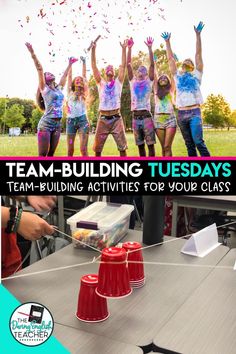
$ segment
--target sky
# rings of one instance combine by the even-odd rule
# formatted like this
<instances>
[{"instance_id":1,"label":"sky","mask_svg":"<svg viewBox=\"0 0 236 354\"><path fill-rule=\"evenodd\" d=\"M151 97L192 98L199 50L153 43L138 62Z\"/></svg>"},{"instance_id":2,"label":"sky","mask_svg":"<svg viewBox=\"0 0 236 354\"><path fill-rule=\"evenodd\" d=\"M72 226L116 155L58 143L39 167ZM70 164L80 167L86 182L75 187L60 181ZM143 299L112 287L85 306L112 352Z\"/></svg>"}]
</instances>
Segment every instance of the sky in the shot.
<instances>
[{"instance_id":1,"label":"sky","mask_svg":"<svg viewBox=\"0 0 236 354\"><path fill-rule=\"evenodd\" d=\"M31 42L44 70L54 73L58 81L67 65L69 56L87 55L88 76L91 74L90 61L90 54L85 52L91 41L100 34L101 38L97 45L97 51L98 67L102 68L108 64L119 65L121 58L121 48L118 42L132 35L134 40L133 55L137 54L139 50L147 51L144 41L147 36L154 37L154 49L159 47L163 40L160 35L164 30L173 33L171 38L173 50L181 61L188 57L194 58L195 52L195 33L192 26L202 20L205 24L202 34L204 69L202 88L204 99L210 94L222 94L229 103L232 109L236 109L235 81L236 75L234 68L236 59L236 43L235 39L236 27L235 15L236 11L236 0L217 1L209 0L117 0L110 1L100 0L39 0L35 1L27 0L0 0L0 32L1 44L0 67L0 97L17 97L34 99L38 83L38 77L31 58L24 44L27 41ZM73 65L73 75L81 75L81 62Z\"/></svg>"}]
</instances>

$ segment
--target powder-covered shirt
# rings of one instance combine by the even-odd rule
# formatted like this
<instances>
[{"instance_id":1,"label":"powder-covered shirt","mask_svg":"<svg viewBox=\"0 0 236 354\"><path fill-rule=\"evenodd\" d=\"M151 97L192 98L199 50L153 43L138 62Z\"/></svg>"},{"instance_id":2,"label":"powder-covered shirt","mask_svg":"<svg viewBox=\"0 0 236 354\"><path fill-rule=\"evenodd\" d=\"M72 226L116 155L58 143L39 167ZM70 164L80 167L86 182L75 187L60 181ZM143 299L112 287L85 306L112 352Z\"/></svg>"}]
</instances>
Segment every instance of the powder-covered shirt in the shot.
<instances>
[{"instance_id":1,"label":"powder-covered shirt","mask_svg":"<svg viewBox=\"0 0 236 354\"><path fill-rule=\"evenodd\" d=\"M152 90L153 82L148 78L144 80L138 80L134 77L130 82L131 98L131 110L146 110L150 111L151 107L150 98Z\"/></svg>"},{"instance_id":2,"label":"powder-covered shirt","mask_svg":"<svg viewBox=\"0 0 236 354\"><path fill-rule=\"evenodd\" d=\"M168 93L163 99L160 99L155 93L155 114L162 114L160 113L167 114L174 114L173 98L171 94L172 93Z\"/></svg>"},{"instance_id":3,"label":"powder-covered shirt","mask_svg":"<svg viewBox=\"0 0 236 354\"><path fill-rule=\"evenodd\" d=\"M45 111L43 117L44 118L62 118L63 114L63 105L64 95L62 92L62 87L60 86L52 90L49 86L45 85L45 87L41 92L44 101L45 107Z\"/></svg>"},{"instance_id":4,"label":"powder-covered shirt","mask_svg":"<svg viewBox=\"0 0 236 354\"><path fill-rule=\"evenodd\" d=\"M118 78L117 77L114 81L110 82L106 82L105 80L101 79L100 83L98 83L98 87L99 99L100 103L99 104L99 110L106 111L115 110L120 108L121 102L122 83L120 82Z\"/></svg>"},{"instance_id":5,"label":"powder-covered shirt","mask_svg":"<svg viewBox=\"0 0 236 354\"><path fill-rule=\"evenodd\" d=\"M81 96L79 97L72 91L71 91L68 96L67 107L67 117L70 118L74 118L86 115L86 106L85 101Z\"/></svg>"},{"instance_id":6,"label":"powder-covered shirt","mask_svg":"<svg viewBox=\"0 0 236 354\"><path fill-rule=\"evenodd\" d=\"M198 71L199 70L195 70L192 72L188 72L182 73L178 71L174 77L175 82L176 86L176 106L179 108L184 107L201 104L203 103L203 100L200 88L202 77L202 72Z\"/></svg>"}]
</instances>

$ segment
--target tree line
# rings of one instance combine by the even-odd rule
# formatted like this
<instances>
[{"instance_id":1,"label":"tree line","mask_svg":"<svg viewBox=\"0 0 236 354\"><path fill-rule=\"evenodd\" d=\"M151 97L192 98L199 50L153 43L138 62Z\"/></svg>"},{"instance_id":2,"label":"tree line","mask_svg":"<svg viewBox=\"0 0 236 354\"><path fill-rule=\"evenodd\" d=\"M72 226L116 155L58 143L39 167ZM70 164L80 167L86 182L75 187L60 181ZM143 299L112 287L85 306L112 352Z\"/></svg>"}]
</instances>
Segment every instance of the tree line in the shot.
<instances>
[{"instance_id":1,"label":"tree line","mask_svg":"<svg viewBox=\"0 0 236 354\"><path fill-rule=\"evenodd\" d=\"M1 133L8 131L8 128L16 127L20 127L22 131L26 131L34 133L36 131L38 122L43 113L36 105L35 101L28 99L2 97L0 100L0 129ZM220 94L216 95L210 94L207 98L203 106L203 123L209 125L213 128L225 128L236 127L236 110L231 110L230 106L223 96ZM89 83L88 114L91 124L95 129L98 116L98 90L93 76L90 76ZM132 120L130 108L131 101L129 84L127 74L126 76L123 87L121 99L121 111L125 124L126 130L131 130L132 124ZM161 44L160 48L154 51L154 57L159 73L165 73L170 74L169 71L165 48ZM139 65L148 65L148 55L140 51L137 56L133 57L132 62L135 71ZM66 121L66 107L64 110L62 121L62 127L65 131ZM151 101L152 111L154 110L154 99L152 95ZM105 72L103 68L101 72L103 76Z\"/></svg>"}]
</instances>

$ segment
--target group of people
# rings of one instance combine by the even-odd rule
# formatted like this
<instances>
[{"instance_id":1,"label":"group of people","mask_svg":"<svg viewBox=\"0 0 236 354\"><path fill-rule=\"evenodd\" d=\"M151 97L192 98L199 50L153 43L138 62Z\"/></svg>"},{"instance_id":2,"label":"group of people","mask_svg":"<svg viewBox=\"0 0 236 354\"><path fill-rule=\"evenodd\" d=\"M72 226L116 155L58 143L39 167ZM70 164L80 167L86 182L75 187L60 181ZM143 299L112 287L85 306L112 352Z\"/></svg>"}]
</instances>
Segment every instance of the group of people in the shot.
<instances>
[{"instance_id":1,"label":"group of people","mask_svg":"<svg viewBox=\"0 0 236 354\"><path fill-rule=\"evenodd\" d=\"M165 73L160 73L159 68L155 66L153 50L153 38L148 37L145 43L148 49L150 65L148 69L142 64L135 73L132 67L132 49L134 42L132 38L120 43L122 50L122 58L117 77L113 66L109 64L105 70L105 78L101 75L96 62L96 53L97 39L91 43L91 63L93 74L98 88L99 100L99 115L97 123L93 148L96 156L101 156L103 148L109 134L114 137L120 156L126 156L127 142L124 123L121 113L121 94L127 68L130 86L131 98L132 126L134 137L140 156L146 156L146 143L149 156L155 156L156 135L161 145L163 156L172 156L172 145L178 124L184 140L189 156L197 156L197 149L201 156L211 156L203 139L203 131L201 113L201 105L203 101L200 88L203 70L201 35L204 25L201 21L194 29L196 34L196 46L195 63L190 59L184 60L179 71L170 43L171 34L167 32L162 33L162 37L165 41L168 61L171 74L171 78ZM38 148L39 156L53 156L59 142L63 109L64 95L62 91L67 81L67 119L66 124L68 156L73 156L75 139L77 132L80 140L80 150L82 156L88 156L89 121L86 108L89 90L86 75L86 58L81 57L83 67L81 76L77 76L72 80L72 66L78 59L71 57L68 65L60 81L56 84L54 75L48 72L44 73L43 68L35 54L31 43L25 43L30 52L39 76L39 86L37 94L37 103L44 113L38 124ZM155 103L154 115L151 112L151 95L154 91Z\"/></svg>"}]
</instances>

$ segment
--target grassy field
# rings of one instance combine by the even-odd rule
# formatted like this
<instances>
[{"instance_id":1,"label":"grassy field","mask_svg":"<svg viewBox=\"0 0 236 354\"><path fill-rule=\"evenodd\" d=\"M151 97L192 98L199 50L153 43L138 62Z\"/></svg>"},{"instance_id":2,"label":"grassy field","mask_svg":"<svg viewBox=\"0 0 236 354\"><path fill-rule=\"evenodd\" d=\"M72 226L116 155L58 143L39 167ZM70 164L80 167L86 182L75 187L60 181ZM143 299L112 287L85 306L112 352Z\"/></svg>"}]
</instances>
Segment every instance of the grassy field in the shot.
<instances>
[{"instance_id":1,"label":"grassy field","mask_svg":"<svg viewBox=\"0 0 236 354\"><path fill-rule=\"evenodd\" d=\"M236 130L232 130L228 131L224 130L204 130L204 138L208 148L212 156L236 156ZM6 135L0 135L0 156L37 156L37 135L31 135L15 137L10 137ZM185 156L187 155L185 146L180 132L178 130L173 145L173 156ZM118 154L113 138L110 136L108 139L103 152L103 156L117 156ZM55 156L67 156L66 135L62 134ZM127 133L128 145L128 156L138 156L137 149L134 143L134 139L132 133ZM89 140L89 155L93 156L94 154L92 148L95 135L91 134ZM80 156L78 140L75 143L75 152L74 156ZM159 142L156 143L156 152L157 156L161 156L161 150Z\"/></svg>"}]
</instances>

